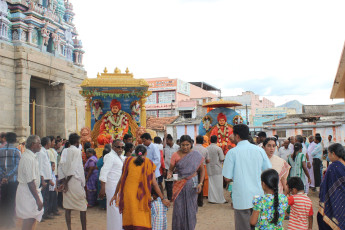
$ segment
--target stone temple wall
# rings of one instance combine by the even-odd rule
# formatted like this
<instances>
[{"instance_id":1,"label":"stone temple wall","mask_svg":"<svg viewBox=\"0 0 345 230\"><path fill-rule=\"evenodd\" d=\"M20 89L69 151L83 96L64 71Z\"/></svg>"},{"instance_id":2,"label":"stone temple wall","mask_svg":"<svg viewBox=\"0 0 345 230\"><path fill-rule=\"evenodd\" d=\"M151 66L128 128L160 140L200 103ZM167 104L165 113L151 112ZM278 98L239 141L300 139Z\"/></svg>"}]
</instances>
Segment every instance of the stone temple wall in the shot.
<instances>
[{"instance_id":1,"label":"stone temple wall","mask_svg":"<svg viewBox=\"0 0 345 230\"><path fill-rule=\"evenodd\" d=\"M30 87L37 87L36 95L37 101L41 106L36 106L36 133L41 136L50 135L58 135L65 137L70 133L76 131L76 106L78 110L78 130L85 124L85 104L83 98L79 95L80 85L82 81L86 76L86 71L82 68L68 61L40 51L29 46L17 46L5 41L0 41L0 131L12 131L16 132L18 136L26 136L30 135L30 106ZM56 86L49 85L49 82L61 82ZM34 80L41 81L38 86L34 86Z\"/></svg>"}]
</instances>

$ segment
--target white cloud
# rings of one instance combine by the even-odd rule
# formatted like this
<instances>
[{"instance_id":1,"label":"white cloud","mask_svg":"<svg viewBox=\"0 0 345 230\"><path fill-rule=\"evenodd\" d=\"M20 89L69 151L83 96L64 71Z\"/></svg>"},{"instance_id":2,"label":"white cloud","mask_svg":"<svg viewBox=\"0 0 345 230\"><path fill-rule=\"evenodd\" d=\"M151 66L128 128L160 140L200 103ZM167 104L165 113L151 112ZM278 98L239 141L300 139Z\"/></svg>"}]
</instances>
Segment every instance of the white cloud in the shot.
<instances>
[{"instance_id":1,"label":"white cloud","mask_svg":"<svg viewBox=\"0 0 345 230\"><path fill-rule=\"evenodd\" d=\"M237 90L231 87L233 82L259 80L267 83L267 95L274 98L275 89L280 83L280 79L288 79L294 83L290 90L304 86L308 82L330 82L323 86L324 94L315 94L316 102L328 101L331 86L335 76L345 36L345 30L342 30L345 19L345 1L341 0L326 1L310 0L301 1L251 0L244 1L226 0L129 0L125 1L115 0L103 0L102 3L89 0L74 0L75 22L86 51L84 62L89 77L96 77L97 72L102 72L106 65L111 72L117 65L123 72L127 66L136 78L157 77L166 76L191 81L204 81L221 88L225 92L233 92ZM307 92L308 95L297 95L290 99L301 98L310 101L314 92ZM291 96L279 96L274 99L280 102ZM248 90L245 84L234 87ZM273 77L277 81L270 81ZM303 85L299 84L303 78Z\"/></svg>"}]
</instances>

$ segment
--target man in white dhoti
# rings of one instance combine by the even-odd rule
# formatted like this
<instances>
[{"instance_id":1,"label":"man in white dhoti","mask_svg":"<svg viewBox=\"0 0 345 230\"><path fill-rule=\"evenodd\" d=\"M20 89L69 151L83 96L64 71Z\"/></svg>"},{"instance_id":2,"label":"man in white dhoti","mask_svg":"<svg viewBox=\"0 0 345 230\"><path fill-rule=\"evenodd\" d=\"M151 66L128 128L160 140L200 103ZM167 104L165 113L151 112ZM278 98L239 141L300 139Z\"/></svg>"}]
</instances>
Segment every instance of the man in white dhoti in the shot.
<instances>
[{"instance_id":1,"label":"man in white dhoti","mask_svg":"<svg viewBox=\"0 0 345 230\"><path fill-rule=\"evenodd\" d=\"M87 207L86 194L84 189L85 185L85 177L84 170L82 162L82 155L81 151L78 147L80 143L80 137L77 133L72 133L69 137L69 141L71 145L67 150L64 155L64 159L61 159L60 164L60 170L58 170L58 179L62 178L60 189L63 190L63 206L65 209L65 213L66 223L69 230L71 230L71 210L75 210L80 211L80 217L82 228L82 230L86 230L86 213Z\"/></svg>"},{"instance_id":2,"label":"man in white dhoti","mask_svg":"<svg viewBox=\"0 0 345 230\"><path fill-rule=\"evenodd\" d=\"M119 212L118 206L117 208L115 204L110 205L110 201L114 195L118 182L121 176L124 158L121 154L123 153L124 144L120 139L113 141L112 147L112 151L108 154L104 156L104 164L101 170L99 179L101 182L101 189L99 195L100 198L104 198L106 194L107 202L107 230L122 230L122 216Z\"/></svg>"},{"instance_id":3,"label":"man in white dhoti","mask_svg":"<svg viewBox=\"0 0 345 230\"><path fill-rule=\"evenodd\" d=\"M37 221L41 221L43 213L43 201L40 189L39 187L41 182L39 166L38 160L36 154L41 148L41 144L39 136L29 136L26 142L26 148L19 163L18 170L18 180L19 184L17 189L16 198L16 213L17 217L23 219L22 230L31 230L36 222Z\"/></svg>"},{"instance_id":4,"label":"man in white dhoti","mask_svg":"<svg viewBox=\"0 0 345 230\"><path fill-rule=\"evenodd\" d=\"M41 142L42 146L40 150L37 154L37 156L39 164L39 168L41 177L42 187L42 191L41 191L43 198L44 210L43 219L52 219L53 217L49 215L48 214L50 201L49 198L49 184L53 185L51 174L52 173L50 159L49 160L48 149L49 151L51 145L51 141L49 137L42 137Z\"/></svg>"},{"instance_id":5,"label":"man in white dhoti","mask_svg":"<svg viewBox=\"0 0 345 230\"><path fill-rule=\"evenodd\" d=\"M224 161L224 154L222 150L217 144L217 137L218 136L214 135L210 137L211 144L207 148L209 156L209 163L206 164L209 180L208 197L208 201L211 203L225 203L226 201L224 197L223 188L222 162Z\"/></svg>"}]
</instances>

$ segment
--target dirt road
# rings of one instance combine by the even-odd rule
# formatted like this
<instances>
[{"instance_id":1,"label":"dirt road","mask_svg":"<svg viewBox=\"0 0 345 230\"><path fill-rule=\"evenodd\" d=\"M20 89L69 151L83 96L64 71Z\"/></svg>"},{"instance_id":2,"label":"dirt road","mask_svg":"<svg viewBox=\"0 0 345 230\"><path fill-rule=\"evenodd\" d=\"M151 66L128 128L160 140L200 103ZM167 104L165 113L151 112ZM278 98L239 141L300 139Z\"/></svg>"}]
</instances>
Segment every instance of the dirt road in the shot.
<instances>
[{"instance_id":1,"label":"dirt road","mask_svg":"<svg viewBox=\"0 0 345 230\"><path fill-rule=\"evenodd\" d=\"M227 204L208 204L206 198L204 202L204 207L200 208L199 209L197 216L198 221L196 229L199 230L211 230L234 229L234 212L229 203ZM106 230L106 211L101 210L97 207L88 209L87 214L87 224L88 230ZM67 229L65 223L63 210L60 211L62 215L52 220L50 220L37 224L36 230L62 230ZM309 194L313 202L314 214L314 220L313 229L318 229L316 219L316 215L318 207L318 192L312 192ZM77 212L72 212L72 230L80 230L79 213ZM168 212L168 229L171 230L172 210L173 208L171 207ZM20 219L17 223L17 227L12 229L20 229L21 223ZM229 200L229 194L225 191L226 199ZM287 227L287 221L285 221L285 227Z\"/></svg>"}]
</instances>

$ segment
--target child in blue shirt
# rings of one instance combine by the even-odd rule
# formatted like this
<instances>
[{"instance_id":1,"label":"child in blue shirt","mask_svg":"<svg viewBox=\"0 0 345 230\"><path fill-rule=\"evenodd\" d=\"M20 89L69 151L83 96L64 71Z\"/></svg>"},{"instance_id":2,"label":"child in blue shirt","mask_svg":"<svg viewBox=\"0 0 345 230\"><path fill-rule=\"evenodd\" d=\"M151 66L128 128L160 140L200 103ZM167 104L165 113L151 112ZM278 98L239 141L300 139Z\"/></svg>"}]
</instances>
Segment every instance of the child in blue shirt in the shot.
<instances>
[{"instance_id":1,"label":"child in blue shirt","mask_svg":"<svg viewBox=\"0 0 345 230\"><path fill-rule=\"evenodd\" d=\"M168 208L162 203L162 201L153 188L151 192L152 197L151 208L151 216L152 230L167 230L167 212Z\"/></svg>"}]
</instances>

